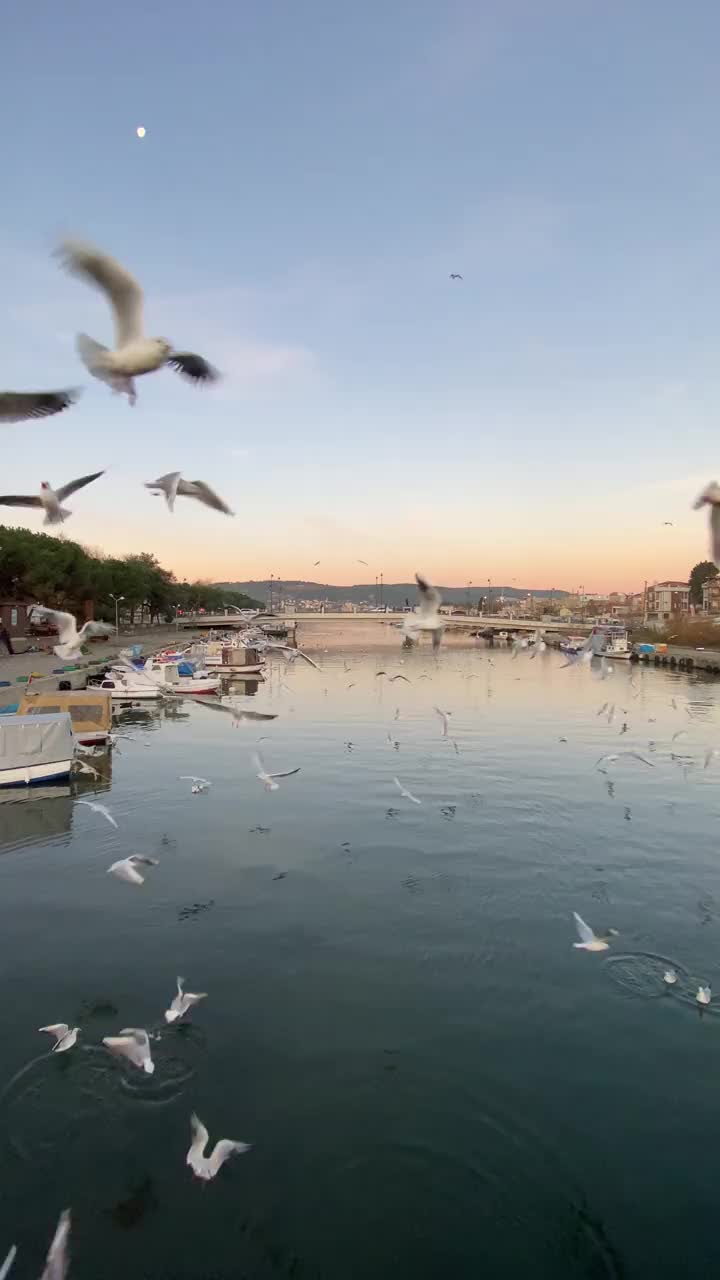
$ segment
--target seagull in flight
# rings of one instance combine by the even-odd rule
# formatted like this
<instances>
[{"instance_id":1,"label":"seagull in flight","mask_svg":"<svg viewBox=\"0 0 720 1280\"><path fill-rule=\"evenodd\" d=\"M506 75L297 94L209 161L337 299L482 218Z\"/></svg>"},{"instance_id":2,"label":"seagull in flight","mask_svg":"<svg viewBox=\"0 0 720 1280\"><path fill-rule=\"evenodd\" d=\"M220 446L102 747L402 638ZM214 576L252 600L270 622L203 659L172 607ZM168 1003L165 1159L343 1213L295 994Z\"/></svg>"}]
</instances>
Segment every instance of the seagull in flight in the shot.
<instances>
[{"instance_id":1,"label":"seagull in flight","mask_svg":"<svg viewBox=\"0 0 720 1280\"><path fill-rule=\"evenodd\" d=\"M207 993L192 993L184 991L183 986L185 978L178 976L176 980L177 986L177 993L170 1005L169 1009L165 1011L164 1016L167 1023L173 1023L179 1019L195 1005L207 997Z\"/></svg>"},{"instance_id":2,"label":"seagull in flight","mask_svg":"<svg viewBox=\"0 0 720 1280\"><path fill-rule=\"evenodd\" d=\"M449 277L452 280L463 280L463 276L461 274L452 272Z\"/></svg>"},{"instance_id":3,"label":"seagull in flight","mask_svg":"<svg viewBox=\"0 0 720 1280\"><path fill-rule=\"evenodd\" d=\"M435 651L440 647L444 630L444 622L439 612L442 601L439 591L420 575L416 573L415 577L420 595L420 600L417 610L413 613L405 616L403 624L403 632L406 637L417 642L422 632L427 631L432 634L432 646Z\"/></svg>"},{"instance_id":4,"label":"seagull in flight","mask_svg":"<svg viewBox=\"0 0 720 1280\"><path fill-rule=\"evenodd\" d=\"M560 669L578 665L591 660L593 655L592 646L592 635L589 635L580 649L576 654L565 653L565 656L567 660Z\"/></svg>"},{"instance_id":5,"label":"seagull in flight","mask_svg":"<svg viewBox=\"0 0 720 1280\"><path fill-rule=\"evenodd\" d=\"M188 780L192 782L191 791L192 794L206 793L212 785L211 781L203 778L192 775L180 775L178 780Z\"/></svg>"},{"instance_id":6,"label":"seagull in flight","mask_svg":"<svg viewBox=\"0 0 720 1280\"><path fill-rule=\"evenodd\" d=\"M8 424L51 416L63 411L72 405L79 396L80 392L73 389L45 392L14 392L10 391L0 392L0 424Z\"/></svg>"},{"instance_id":7,"label":"seagull in flight","mask_svg":"<svg viewBox=\"0 0 720 1280\"><path fill-rule=\"evenodd\" d=\"M452 713L443 711L440 707L435 706L433 709L440 719L442 723L441 737L447 738L449 726L449 718Z\"/></svg>"},{"instance_id":8,"label":"seagull in flight","mask_svg":"<svg viewBox=\"0 0 720 1280\"><path fill-rule=\"evenodd\" d=\"M145 487L151 490L164 493L168 509L173 513L176 496L186 496L195 499L212 509L230 516L234 515L232 509L202 480L185 481L181 479L181 472L173 472L159 477L156 481L146 483Z\"/></svg>"},{"instance_id":9,"label":"seagull in flight","mask_svg":"<svg viewBox=\"0 0 720 1280\"><path fill-rule=\"evenodd\" d=\"M253 763L257 771L256 776L264 785L266 790L271 791L275 791L279 789L277 779L287 778L301 772L299 767L283 772L269 773L266 768L262 757L258 751L253 754Z\"/></svg>"},{"instance_id":10,"label":"seagull in flight","mask_svg":"<svg viewBox=\"0 0 720 1280\"><path fill-rule=\"evenodd\" d=\"M398 778L394 776L393 780L402 797L417 805L422 804L422 801L402 785Z\"/></svg>"},{"instance_id":11,"label":"seagull in flight","mask_svg":"<svg viewBox=\"0 0 720 1280\"><path fill-rule=\"evenodd\" d=\"M62 243L58 251L61 262L70 273L81 277L101 290L112 308L115 327L115 348L108 349L84 334L77 335L77 348L82 361L93 376L105 382L117 393L127 394L131 406L136 400L134 378L168 365L194 383L210 383L218 380L220 374L201 356L190 352L178 351L165 338L147 338L144 333L143 320L144 295L139 283L120 263L93 246L69 239Z\"/></svg>"},{"instance_id":12,"label":"seagull in flight","mask_svg":"<svg viewBox=\"0 0 720 1280\"><path fill-rule=\"evenodd\" d=\"M93 621L86 622L78 632L76 618L68 613L47 608L43 606L34 606L32 614L40 615L57 628L59 642L53 650L58 657L73 661L81 658L81 647L87 637L94 636L108 637L114 634L114 628L106 624Z\"/></svg>"},{"instance_id":13,"label":"seagull in flight","mask_svg":"<svg viewBox=\"0 0 720 1280\"><path fill-rule=\"evenodd\" d=\"M107 870L107 874L112 874L130 884L139 885L144 883L145 878L138 870L138 866L159 866L158 860L138 855L132 855L127 858L114 862Z\"/></svg>"},{"instance_id":14,"label":"seagull in flight","mask_svg":"<svg viewBox=\"0 0 720 1280\"><path fill-rule=\"evenodd\" d=\"M102 1042L113 1054L127 1058L133 1065L150 1075L155 1072L155 1065L152 1059L147 1030L133 1028L125 1028L115 1037L104 1037Z\"/></svg>"},{"instance_id":15,"label":"seagull in flight","mask_svg":"<svg viewBox=\"0 0 720 1280\"><path fill-rule=\"evenodd\" d=\"M47 1033L55 1037L56 1042L50 1052L59 1053L65 1052L75 1045L80 1028L77 1027L70 1029L68 1024L61 1023L59 1024L51 1024L38 1028L39 1032Z\"/></svg>"},{"instance_id":16,"label":"seagull in flight","mask_svg":"<svg viewBox=\"0 0 720 1280\"><path fill-rule=\"evenodd\" d=\"M228 714L233 717L234 727L243 722L268 721L277 718L277 713L261 713L243 709L217 699L211 699L206 696L191 696L193 701L207 708Z\"/></svg>"},{"instance_id":17,"label":"seagull in flight","mask_svg":"<svg viewBox=\"0 0 720 1280\"><path fill-rule=\"evenodd\" d=\"M291 661L295 661L298 657L302 659L317 670L321 670L319 664L312 659L308 654L298 648L292 646L269 642L259 641L252 646L263 652L267 651L280 653Z\"/></svg>"},{"instance_id":18,"label":"seagull in flight","mask_svg":"<svg viewBox=\"0 0 720 1280\"><path fill-rule=\"evenodd\" d=\"M106 806L100 803L83 800L77 800L76 803L88 807L94 812L98 813L108 821L113 827L118 828L118 824Z\"/></svg>"},{"instance_id":19,"label":"seagull in flight","mask_svg":"<svg viewBox=\"0 0 720 1280\"><path fill-rule=\"evenodd\" d=\"M207 1130L194 1112L191 1116L191 1129L192 1141L186 1157L186 1163L192 1170L195 1176L204 1181L212 1180L227 1159L234 1154L245 1154L251 1149L250 1144L227 1139L222 1139L217 1142L210 1156L206 1157L205 1150L209 1141L209 1135Z\"/></svg>"},{"instance_id":20,"label":"seagull in flight","mask_svg":"<svg viewBox=\"0 0 720 1280\"><path fill-rule=\"evenodd\" d=\"M72 494L103 475L104 471L98 471L67 483L56 490L46 481L42 481L39 495L19 495L13 494L0 496L0 505L43 508L45 514L44 525L51 525L64 522L73 512L61 505L64 500Z\"/></svg>"},{"instance_id":21,"label":"seagull in flight","mask_svg":"<svg viewBox=\"0 0 720 1280\"><path fill-rule=\"evenodd\" d=\"M617 936L617 930L610 929L603 935L596 935L592 929L583 920L577 912L573 912L573 916L580 941L573 943L573 948L596 952L608 949L610 937Z\"/></svg>"},{"instance_id":22,"label":"seagull in flight","mask_svg":"<svg viewBox=\"0 0 720 1280\"><path fill-rule=\"evenodd\" d=\"M716 566L720 567L720 485L713 480L703 491L694 503L694 509L699 509L705 504L709 505L710 513L711 557Z\"/></svg>"},{"instance_id":23,"label":"seagull in flight","mask_svg":"<svg viewBox=\"0 0 720 1280\"><path fill-rule=\"evenodd\" d=\"M358 559L357 562L358 563L365 565L367 568L368 563L362 559Z\"/></svg>"},{"instance_id":24,"label":"seagull in flight","mask_svg":"<svg viewBox=\"0 0 720 1280\"><path fill-rule=\"evenodd\" d=\"M604 762L613 763L622 757L630 757L636 759L644 764L648 767L655 767L653 762L649 761L646 757L635 751L629 750L628 750L601 756L596 763L596 768L599 768ZM601 773L607 771L600 769Z\"/></svg>"},{"instance_id":25,"label":"seagull in flight","mask_svg":"<svg viewBox=\"0 0 720 1280\"><path fill-rule=\"evenodd\" d=\"M17 1249L15 1245L13 1245L6 1256L0 1268L0 1280L6 1280L13 1264L17 1253Z\"/></svg>"},{"instance_id":26,"label":"seagull in flight","mask_svg":"<svg viewBox=\"0 0 720 1280\"><path fill-rule=\"evenodd\" d=\"M668 521L664 521L663 524L664 527L674 527L674 522Z\"/></svg>"}]
</instances>

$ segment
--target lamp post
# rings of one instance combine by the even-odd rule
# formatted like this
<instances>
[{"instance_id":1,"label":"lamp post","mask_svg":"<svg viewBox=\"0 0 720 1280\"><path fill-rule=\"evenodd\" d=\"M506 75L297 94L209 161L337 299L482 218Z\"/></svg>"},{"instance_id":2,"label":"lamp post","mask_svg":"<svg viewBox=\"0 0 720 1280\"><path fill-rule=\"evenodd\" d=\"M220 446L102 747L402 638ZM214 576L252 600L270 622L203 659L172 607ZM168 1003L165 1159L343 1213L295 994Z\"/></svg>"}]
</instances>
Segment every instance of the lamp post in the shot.
<instances>
[{"instance_id":1,"label":"lamp post","mask_svg":"<svg viewBox=\"0 0 720 1280\"><path fill-rule=\"evenodd\" d=\"M116 596L112 593L110 593L110 598L112 598L115 604L116 626L116 637L119 633L119 620L118 611L119 603L126 598L122 595Z\"/></svg>"}]
</instances>

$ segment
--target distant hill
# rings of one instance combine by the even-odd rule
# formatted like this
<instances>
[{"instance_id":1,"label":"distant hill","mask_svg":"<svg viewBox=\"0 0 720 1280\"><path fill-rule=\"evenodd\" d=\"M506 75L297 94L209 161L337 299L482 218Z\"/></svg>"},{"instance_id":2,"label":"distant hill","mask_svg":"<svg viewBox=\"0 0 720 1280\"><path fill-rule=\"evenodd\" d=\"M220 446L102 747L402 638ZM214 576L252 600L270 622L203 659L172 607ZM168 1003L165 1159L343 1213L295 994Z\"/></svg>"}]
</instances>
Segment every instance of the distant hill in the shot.
<instances>
[{"instance_id":1,"label":"distant hill","mask_svg":"<svg viewBox=\"0 0 720 1280\"><path fill-rule=\"evenodd\" d=\"M319 600L331 603L351 602L355 604L376 603L376 583L344 585L339 586L301 580L291 580L279 582L272 581L273 602L277 602L279 592L283 600ZM393 607L402 607L407 603L414 605L419 597L415 581L406 583L383 583L382 602ZM493 584L490 591L494 600L503 595L506 599L526 597L530 591L534 598L547 598L551 596L556 600L564 599L569 593L552 589L519 588ZM473 585L469 588L438 586L444 602L463 605L470 601L471 605L476 606L479 598L488 595L488 588ZM226 582L213 584L223 589L241 592L268 602L270 594L270 582L253 580L244 582Z\"/></svg>"}]
</instances>

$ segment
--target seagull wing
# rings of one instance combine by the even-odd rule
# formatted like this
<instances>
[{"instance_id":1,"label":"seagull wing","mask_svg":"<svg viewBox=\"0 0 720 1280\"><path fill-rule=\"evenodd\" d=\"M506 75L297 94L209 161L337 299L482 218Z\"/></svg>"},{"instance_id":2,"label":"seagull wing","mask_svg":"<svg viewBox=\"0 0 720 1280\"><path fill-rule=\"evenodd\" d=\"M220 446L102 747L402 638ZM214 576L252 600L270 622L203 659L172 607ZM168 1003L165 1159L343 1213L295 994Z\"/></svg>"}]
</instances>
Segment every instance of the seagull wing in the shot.
<instances>
[{"instance_id":1,"label":"seagull wing","mask_svg":"<svg viewBox=\"0 0 720 1280\"><path fill-rule=\"evenodd\" d=\"M64 500L72 494L90 483L104 474L104 470L99 472L90 474L70 482L56 490L57 496L60 501Z\"/></svg>"},{"instance_id":2,"label":"seagull wing","mask_svg":"<svg viewBox=\"0 0 720 1280\"><path fill-rule=\"evenodd\" d=\"M713 561L720 568L720 505L716 503L711 506L710 515L711 548Z\"/></svg>"},{"instance_id":3,"label":"seagull wing","mask_svg":"<svg viewBox=\"0 0 720 1280\"><path fill-rule=\"evenodd\" d=\"M422 613L433 613L437 611L442 601L439 591L420 575L416 573L415 576L420 595L420 608Z\"/></svg>"},{"instance_id":4,"label":"seagull wing","mask_svg":"<svg viewBox=\"0 0 720 1280\"><path fill-rule=\"evenodd\" d=\"M17 1253L17 1249L15 1245L12 1245L0 1269L0 1280L6 1280L12 1266Z\"/></svg>"},{"instance_id":5,"label":"seagull wing","mask_svg":"<svg viewBox=\"0 0 720 1280\"><path fill-rule=\"evenodd\" d=\"M205 482L198 480L194 480L186 483L192 486L192 491L186 495L194 497L205 505L213 509L228 515L234 515L234 513L229 507ZM178 491L182 491L180 485Z\"/></svg>"},{"instance_id":6,"label":"seagull wing","mask_svg":"<svg viewBox=\"0 0 720 1280\"><path fill-rule=\"evenodd\" d=\"M589 943L595 940L595 936L593 931L583 920L575 910L573 916L580 940L584 943Z\"/></svg>"},{"instance_id":7,"label":"seagull wing","mask_svg":"<svg viewBox=\"0 0 720 1280\"><path fill-rule=\"evenodd\" d=\"M200 1165L204 1164L204 1151L210 1137L207 1130L194 1112L191 1116L191 1145L185 1162L195 1170Z\"/></svg>"},{"instance_id":8,"label":"seagull wing","mask_svg":"<svg viewBox=\"0 0 720 1280\"><path fill-rule=\"evenodd\" d=\"M59 643L64 644L77 641L77 626L75 617L68 613L47 608L43 606L35 606L33 612L43 616L57 628Z\"/></svg>"},{"instance_id":9,"label":"seagull wing","mask_svg":"<svg viewBox=\"0 0 720 1280\"><path fill-rule=\"evenodd\" d=\"M79 632L79 638L82 639L87 636L99 636L108 637L115 634L114 629L111 625L97 621L92 620L85 623Z\"/></svg>"},{"instance_id":10,"label":"seagull wing","mask_svg":"<svg viewBox=\"0 0 720 1280\"><path fill-rule=\"evenodd\" d=\"M267 775L273 780L280 778L284 778L295 775L301 771L299 766L297 768L287 771L274 773Z\"/></svg>"},{"instance_id":11,"label":"seagull wing","mask_svg":"<svg viewBox=\"0 0 720 1280\"><path fill-rule=\"evenodd\" d=\"M69 1264L68 1247L71 1219L70 1210L64 1210L60 1216L54 1237L47 1255L45 1268L40 1280L65 1280Z\"/></svg>"},{"instance_id":12,"label":"seagull wing","mask_svg":"<svg viewBox=\"0 0 720 1280\"><path fill-rule=\"evenodd\" d=\"M167 359L167 364L186 378L196 384L217 382L220 378L220 374L208 361L198 354L187 352L173 352Z\"/></svg>"},{"instance_id":13,"label":"seagull wing","mask_svg":"<svg viewBox=\"0 0 720 1280\"><path fill-rule=\"evenodd\" d=\"M92 283L105 294L114 312L116 344L118 348L143 337L143 293L141 287L131 274L114 259L91 245L75 241L66 241L60 246L59 255L66 269Z\"/></svg>"},{"instance_id":14,"label":"seagull wing","mask_svg":"<svg viewBox=\"0 0 720 1280\"><path fill-rule=\"evenodd\" d=\"M35 507L41 507L42 503L39 496L23 495L2 495L0 498L0 504L5 505Z\"/></svg>"},{"instance_id":15,"label":"seagull wing","mask_svg":"<svg viewBox=\"0 0 720 1280\"><path fill-rule=\"evenodd\" d=\"M0 423L11 423L50 416L65 410L76 401L80 392L73 389L45 392L0 392Z\"/></svg>"},{"instance_id":16,"label":"seagull wing","mask_svg":"<svg viewBox=\"0 0 720 1280\"><path fill-rule=\"evenodd\" d=\"M232 1155L244 1153L250 1150L250 1146L244 1143L226 1139L221 1139L215 1146L208 1162L208 1167L211 1177L215 1176L224 1162Z\"/></svg>"},{"instance_id":17,"label":"seagull wing","mask_svg":"<svg viewBox=\"0 0 720 1280\"><path fill-rule=\"evenodd\" d=\"M51 1024L38 1028L38 1031L48 1033L52 1035L59 1041L69 1032L69 1028L67 1024L61 1024Z\"/></svg>"},{"instance_id":18,"label":"seagull wing","mask_svg":"<svg viewBox=\"0 0 720 1280\"><path fill-rule=\"evenodd\" d=\"M174 503L177 495L182 473L178 471L173 473L169 473L159 478L154 483L147 483L145 487L150 489L162 491L165 495L168 508L172 512L174 509Z\"/></svg>"}]
</instances>

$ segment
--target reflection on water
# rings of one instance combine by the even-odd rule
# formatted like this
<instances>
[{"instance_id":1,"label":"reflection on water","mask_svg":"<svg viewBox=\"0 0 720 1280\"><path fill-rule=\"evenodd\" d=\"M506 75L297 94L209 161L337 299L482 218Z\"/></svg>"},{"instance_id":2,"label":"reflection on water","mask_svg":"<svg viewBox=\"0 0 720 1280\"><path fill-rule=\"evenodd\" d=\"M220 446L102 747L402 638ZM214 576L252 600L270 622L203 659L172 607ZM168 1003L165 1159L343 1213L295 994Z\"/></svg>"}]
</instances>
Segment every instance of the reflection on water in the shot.
<instances>
[{"instance_id":1,"label":"reflection on water","mask_svg":"<svg viewBox=\"0 0 720 1280\"><path fill-rule=\"evenodd\" d=\"M339 650L322 622L298 635L323 669L273 659L263 680L230 679L235 702L278 719L240 726L191 700L124 708L117 716L121 748L86 758L102 775L0 804L0 918L7 978L23 999L5 1002L0 1056L0 1132L4 1133L0 1241L17 1241L27 1274L40 1274L48 1229L65 1203L75 1211L72 1279L263 1277L583 1277L708 1276L720 1267L720 1246L714 1228L714 1117L720 1023L714 1004L700 1018L693 997L699 982L720 987L716 831L720 761L706 755L718 743L716 685L700 675L624 666L562 670L557 652L531 658L452 635L442 650L404 649L390 628L349 627ZM194 1109L212 1133L252 1142L253 1150L202 1189L184 1167ZM101 1039L129 1025L153 1034L154 1077L144 1077L103 1052ZM177 973L208 996L188 1023L164 1024ZM574 952L573 909L595 927L619 930L609 953ZM160 861L141 889L106 875L111 862L134 852ZM59 1019L82 1028L76 1050L52 1056L34 1028ZM302 769L271 794L260 785L250 757L259 740L269 769ZM73 801L95 791L110 807L119 829ZM181 773L211 779L210 792L194 796ZM670 966L679 976L671 991L662 982ZM646 754L647 767L622 751Z\"/></svg>"}]
</instances>

